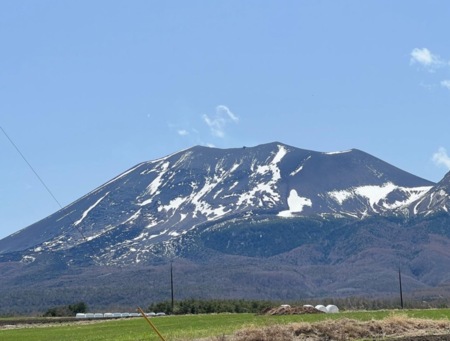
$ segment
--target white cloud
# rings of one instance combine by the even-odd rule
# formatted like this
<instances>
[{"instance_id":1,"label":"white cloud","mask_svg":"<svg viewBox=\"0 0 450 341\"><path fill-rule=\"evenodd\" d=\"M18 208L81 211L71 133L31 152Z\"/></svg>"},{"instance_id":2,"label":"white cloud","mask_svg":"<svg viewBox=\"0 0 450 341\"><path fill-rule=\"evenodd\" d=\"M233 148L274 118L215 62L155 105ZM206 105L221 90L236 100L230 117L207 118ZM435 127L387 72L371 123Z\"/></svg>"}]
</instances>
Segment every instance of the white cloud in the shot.
<instances>
[{"instance_id":1,"label":"white cloud","mask_svg":"<svg viewBox=\"0 0 450 341\"><path fill-rule=\"evenodd\" d=\"M450 89L450 80L444 80L440 82L441 86L447 88L449 91Z\"/></svg>"},{"instance_id":2,"label":"white cloud","mask_svg":"<svg viewBox=\"0 0 450 341\"><path fill-rule=\"evenodd\" d=\"M215 114L211 117L205 114L203 116L203 120L208 126L212 134L217 137L224 138L225 136L225 127L230 123L235 123L239 122L239 118L227 107L224 105L218 105L216 108Z\"/></svg>"},{"instance_id":3,"label":"white cloud","mask_svg":"<svg viewBox=\"0 0 450 341\"><path fill-rule=\"evenodd\" d=\"M437 67L443 66L445 64L443 60L438 56L431 53L429 49L425 48L419 49L421 48L414 48L411 53L411 58L410 60L411 64L418 63L425 67L430 69L431 70L432 70Z\"/></svg>"},{"instance_id":4,"label":"white cloud","mask_svg":"<svg viewBox=\"0 0 450 341\"><path fill-rule=\"evenodd\" d=\"M229 108L223 105L218 105L216 108L216 112L218 115L227 116L233 121L236 122L240 121L239 120L239 118L233 113L229 110Z\"/></svg>"},{"instance_id":5,"label":"white cloud","mask_svg":"<svg viewBox=\"0 0 450 341\"><path fill-rule=\"evenodd\" d=\"M181 136L185 136L189 135L189 132L188 131L184 129L181 129L176 132Z\"/></svg>"},{"instance_id":6,"label":"white cloud","mask_svg":"<svg viewBox=\"0 0 450 341\"><path fill-rule=\"evenodd\" d=\"M450 170L450 158L447 153L446 149L442 147L440 147L437 152L434 153L432 158L433 162L437 165L442 165L446 167Z\"/></svg>"}]
</instances>

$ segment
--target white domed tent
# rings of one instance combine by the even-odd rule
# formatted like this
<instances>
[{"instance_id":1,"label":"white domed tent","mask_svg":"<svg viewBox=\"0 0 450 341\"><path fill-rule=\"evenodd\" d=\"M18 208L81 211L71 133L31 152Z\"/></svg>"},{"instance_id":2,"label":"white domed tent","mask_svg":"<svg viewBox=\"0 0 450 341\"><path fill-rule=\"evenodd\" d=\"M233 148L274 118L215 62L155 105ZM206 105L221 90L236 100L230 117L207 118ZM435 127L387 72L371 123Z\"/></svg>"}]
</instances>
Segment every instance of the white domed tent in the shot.
<instances>
[{"instance_id":1,"label":"white domed tent","mask_svg":"<svg viewBox=\"0 0 450 341\"><path fill-rule=\"evenodd\" d=\"M315 308L316 309L323 312L327 313L328 312L326 307L322 305L316 305Z\"/></svg>"},{"instance_id":2,"label":"white domed tent","mask_svg":"<svg viewBox=\"0 0 450 341\"><path fill-rule=\"evenodd\" d=\"M327 313L338 313L339 311L338 307L334 305L327 305L326 307Z\"/></svg>"}]
</instances>

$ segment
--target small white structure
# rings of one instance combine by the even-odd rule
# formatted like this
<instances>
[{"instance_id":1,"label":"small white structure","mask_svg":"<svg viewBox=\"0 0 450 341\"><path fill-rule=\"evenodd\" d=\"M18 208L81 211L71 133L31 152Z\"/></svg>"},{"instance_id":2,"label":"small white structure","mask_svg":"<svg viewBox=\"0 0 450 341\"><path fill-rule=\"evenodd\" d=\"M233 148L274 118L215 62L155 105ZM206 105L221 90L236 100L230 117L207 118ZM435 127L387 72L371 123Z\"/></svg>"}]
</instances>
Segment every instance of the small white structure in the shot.
<instances>
[{"instance_id":1,"label":"small white structure","mask_svg":"<svg viewBox=\"0 0 450 341\"><path fill-rule=\"evenodd\" d=\"M284 308L290 308L292 307L288 304L283 304L279 307Z\"/></svg>"},{"instance_id":2,"label":"small white structure","mask_svg":"<svg viewBox=\"0 0 450 341\"><path fill-rule=\"evenodd\" d=\"M327 313L328 312L326 307L323 305L316 305L315 308L316 309L323 312Z\"/></svg>"},{"instance_id":3,"label":"small white structure","mask_svg":"<svg viewBox=\"0 0 450 341\"><path fill-rule=\"evenodd\" d=\"M339 313L339 310L337 306L333 305L327 305L326 307L327 313Z\"/></svg>"},{"instance_id":4,"label":"small white structure","mask_svg":"<svg viewBox=\"0 0 450 341\"><path fill-rule=\"evenodd\" d=\"M151 312L144 314L148 317L152 317L156 316L156 313L154 312Z\"/></svg>"},{"instance_id":5,"label":"small white structure","mask_svg":"<svg viewBox=\"0 0 450 341\"><path fill-rule=\"evenodd\" d=\"M314 308L314 306L307 304L303 305L304 308Z\"/></svg>"},{"instance_id":6,"label":"small white structure","mask_svg":"<svg viewBox=\"0 0 450 341\"><path fill-rule=\"evenodd\" d=\"M75 317L75 318L79 319L108 318L122 318L135 317L139 317L142 315L136 312L130 313L126 312L122 313L115 312L117 313L77 313ZM155 316L163 316L166 314L162 312L157 314L153 312L149 312L151 313L146 313L146 316L152 317Z\"/></svg>"}]
</instances>

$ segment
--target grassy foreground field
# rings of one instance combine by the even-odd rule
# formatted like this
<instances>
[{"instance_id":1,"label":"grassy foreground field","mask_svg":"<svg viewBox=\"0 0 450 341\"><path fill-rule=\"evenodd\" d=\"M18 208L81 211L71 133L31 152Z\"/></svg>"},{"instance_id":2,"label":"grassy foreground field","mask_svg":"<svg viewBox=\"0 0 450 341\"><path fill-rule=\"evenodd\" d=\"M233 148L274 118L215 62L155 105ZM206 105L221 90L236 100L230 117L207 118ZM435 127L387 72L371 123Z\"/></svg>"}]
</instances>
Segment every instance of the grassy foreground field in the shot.
<instances>
[{"instance_id":1,"label":"grassy foreground field","mask_svg":"<svg viewBox=\"0 0 450 341\"><path fill-rule=\"evenodd\" d=\"M172 316L153 318L152 321L167 341L172 340L188 340L227 335L244 328L263 328L269 326L282 325L301 322L314 323L326 320L350 320L365 321L380 320L390 317L396 316L449 321L450 315L450 309L430 310L378 311L343 312L336 314L322 314L279 316L261 316L250 314L234 314L200 315ZM19 328L13 329L4 328L0 330L0 341L19 341L25 340L30 341L47 340L69 341L85 340L115 340L119 341L160 340L143 318L128 319L88 322L62 324L24 325Z\"/></svg>"}]
</instances>

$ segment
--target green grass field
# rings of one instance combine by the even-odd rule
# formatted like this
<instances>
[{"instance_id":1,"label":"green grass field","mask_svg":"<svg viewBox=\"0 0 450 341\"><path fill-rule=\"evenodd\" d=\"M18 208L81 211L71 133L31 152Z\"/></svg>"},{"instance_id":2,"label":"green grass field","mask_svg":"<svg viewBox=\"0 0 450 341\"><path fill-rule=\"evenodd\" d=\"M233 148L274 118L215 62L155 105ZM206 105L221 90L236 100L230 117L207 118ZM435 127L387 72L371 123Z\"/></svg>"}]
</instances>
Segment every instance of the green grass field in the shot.
<instances>
[{"instance_id":1,"label":"green grass field","mask_svg":"<svg viewBox=\"0 0 450 341\"><path fill-rule=\"evenodd\" d=\"M431 319L450 319L450 309L411 310L342 312L338 314L323 314L276 316L261 316L250 314L230 314L171 316L152 318L151 320L166 340L189 340L204 337L218 336L231 333L234 331L250 325L263 326L280 323L301 322L314 322L329 319L345 318L363 320L382 319L393 314L399 314L411 317ZM160 340L143 318L135 318L133 319L112 320L88 324L50 325L31 326L19 329L6 329L0 330L0 341L24 341L39 341L43 340L50 341L76 341L115 340L119 341Z\"/></svg>"}]
</instances>

